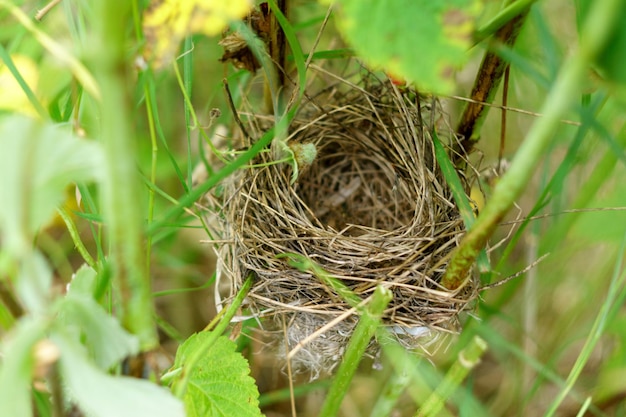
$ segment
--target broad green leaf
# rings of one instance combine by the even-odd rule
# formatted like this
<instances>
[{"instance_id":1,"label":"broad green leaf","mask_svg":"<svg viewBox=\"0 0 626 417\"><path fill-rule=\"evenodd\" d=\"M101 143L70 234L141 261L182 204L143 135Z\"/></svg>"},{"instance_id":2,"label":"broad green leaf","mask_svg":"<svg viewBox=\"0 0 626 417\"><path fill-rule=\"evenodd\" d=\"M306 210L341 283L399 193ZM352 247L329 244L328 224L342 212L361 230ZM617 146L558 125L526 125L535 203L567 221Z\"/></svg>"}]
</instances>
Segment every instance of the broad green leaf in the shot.
<instances>
[{"instance_id":1,"label":"broad green leaf","mask_svg":"<svg viewBox=\"0 0 626 417\"><path fill-rule=\"evenodd\" d=\"M20 321L11 334L4 337L0 352L0 416L32 416L31 405L31 381L34 362L32 352L34 346L44 335L46 323L44 321L27 318Z\"/></svg>"},{"instance_id":2,"label":"broad green leaf","mask_svg":"<svg viewBox=\"0 0 626 417\"><path fill-rule=\"evenodd\" d=\"M52 338L61 349L60 369L62 378L65 383L70 398L76 402L82 411L89 417L185 417L183 404L167 390L149 381L126 377L117 377L109 375L99 369L87 360L82 347L73 341L57 335Z\"/></svg>"},{"instance_id":3,"label":"broad green leaf","mask_svg":"<svg viewBox=\"0 0 626 417\"><path fill-rule=\"evenodd\" d=\"M417 85L418 89L434 93L451 93L454 86L454 72L464 64L468 57L466 52L471 45L471 38L475 25L475 20L481 10L481 0L451 0L443 1L421 0L400 0L390 1L368 0L337 0L339 15L338 26L345 39L370 66L384 69L395 78L403 78Z\"/></svg>"},{"instance_id":4,"label":"broad green leaf","mask_svg":"<svg viewBox=\"0 0 626 417\"><path fill-rule=\"evenodd\" d=\"M189 370L184 369L186 359L194 355L199 350L206 350L205 340L211 337L210 332L202 332L193 335L178 348L175 361L174 369L180 369L191 373L185 394L183 399L186 407L188 417L256 417L261 416L258 403L258 389L253 378L249 374L249 367L247 362L239 353L235 351L236 345L226 337L219 337L193 369Z\"/></svg>"},{"instance_id":5,"label":"broad green leaf","mask_svg":"<svg viewBox=\"0 0 626 417\"><path fill-rule=\"evenodd\" d=\"M56 208L63 200L65 187L72 182L88 181L102 178L103 156L99 143L79 139L71 134L69 128L47 124L22 116L13 116L0 120L0 202L0 230L3 234L3 244L11 251L21 253L30 246L35 232L51 218Z\"/></svg>"},{"instance_id":6,"label":"broad green leaf","mask_svg":"<svg viewBox=\"0 0 626 417\"><path fill-rule=\"evenodd\" d=\"M58 324L62 325L64 330L74 331L80 336L85 336L85 341L88 348L92 353L98 366L103 369L107 369L129 355L136 354L139 349L139 342L137 338L124 330L117 320L105 312L103 308L91 298L83 295L74 294L70 292L61 302L59 306L60 315ZM82 340L78 336L75 340Z\"/></svg>"},{"instance_id":7,"label":"broad green leaf","mask_svg":"<svg viewBox=\"0 0 626 417\"><path fill-rule=\"evenodd\" d=\"M16 292L26 310L32 313L40 313L44 314L51 300L52 271L50 266L44 256L38 250L32 250L23 253L20 260L21 264L17 277L16 286Z\"/></svg>"},{"instance_id":8,"label":"broad green leaf","mask_svg":"<svg viewBox=\"0 0 626 417\"><path fill-rule=\"evenodd\" d=\"M71 281L68 287L68 294L75 295L80 295L88 297L92 297L96 288L97 273L94 269L85 264L84 263L72 277Z\"/></svg>"}]
</instances>

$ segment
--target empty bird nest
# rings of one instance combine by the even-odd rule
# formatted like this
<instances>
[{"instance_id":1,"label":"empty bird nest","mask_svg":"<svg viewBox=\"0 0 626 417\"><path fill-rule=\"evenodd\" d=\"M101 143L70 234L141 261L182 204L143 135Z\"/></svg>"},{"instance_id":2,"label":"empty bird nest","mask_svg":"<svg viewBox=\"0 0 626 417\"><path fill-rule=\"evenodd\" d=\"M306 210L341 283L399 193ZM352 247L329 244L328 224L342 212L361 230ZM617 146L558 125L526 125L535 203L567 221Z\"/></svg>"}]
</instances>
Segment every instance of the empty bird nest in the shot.
<instances>
[{"instance_id":1,"label":"empty bird nest","mask_svg":"<svg viewBox=\"0 0 626 417\"><path fill-rule=\"evenodd\" d=\"M477 284L471 276L462 287L451 291L440 284L449 255L458 244L465 229L449 188L437 163L431 131L436 128L440 138L452 139L437 101L405 88L401 90L385 78L378 78L369 72L360 74L354 82L337 78L315 96L308 96L290 125L286 140L300 164L295 182L292 163L277 163L269 150L259 153L248 167L241 169L222 183L219 192L208 195L212 232L218 258L218 273L222 289L219 302L234 295L251 273L255 280L247 298L250 310L259 317L268 317L262 327L280 335L278 346L296 370L330 371L338 364L360 314L312 272L293 267L283 254L293 254L310 260L331 276L336 278L365 301L379 284L393 292L393 298L383 316L383 324L409 349L423 348L440 332L455 332L458 328L458 315L477 295ZM258 140L273 123L273 117L253 113L247 110L238 112L249 136ZM375 354L377 347L373 340L368 351ZM309 154L307 158L297 156L304 148Z\"/></svg>"}]
</instances>

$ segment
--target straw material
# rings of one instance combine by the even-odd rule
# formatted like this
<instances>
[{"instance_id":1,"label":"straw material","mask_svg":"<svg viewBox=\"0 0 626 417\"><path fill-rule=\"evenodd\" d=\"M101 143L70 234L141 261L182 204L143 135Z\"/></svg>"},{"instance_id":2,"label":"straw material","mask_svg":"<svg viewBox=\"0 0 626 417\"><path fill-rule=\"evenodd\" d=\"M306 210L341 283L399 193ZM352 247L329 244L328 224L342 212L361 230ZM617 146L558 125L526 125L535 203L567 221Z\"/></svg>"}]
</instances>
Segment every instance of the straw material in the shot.
<instances>
[{"instance_id":1,"label":"straw material","mask_svg":"<svg viewBox=\"0 0 626 417\"><path fill-rule=\"evenodd\" d=\"M464 226L445 180L436 162L430 131L437 126L439 137L446 137L446 129L436 100L423 98L411 90L400 91L391 83L366 73L357 84L338 79L321 93L305 103L289 129L287 143L297 153L304 148L318 151L310 166L301 156L297 180L292 184L292 167L287 163L276 163L270 151L260 153L249 167L238 172L221 185L219 197L210 194L211 223L217 247L220 280L228 280L226 297L233 295L247 276L252 273L256 279L248 298L250 309L260 316L273 317L263 326L283 336L278 343L282 355L288 356L295 370L311 370L314 376L337 366L358 319L358 312L311 272L298 270L277 254L294 253L310 259L365 301L378 284L387 286L394 295L382 321L408 349L425 348L441 331L453 332L458 329L458 315L476 296L477 284L472 276L461 289L450 291L440 285L449 254L458 245ZM247 122L246 132L255 138L260 137L274 121L270 117L242 111L239 116ZM371 343L370 353L376 354L376 342Z\"/></svg>"}]
</instances>

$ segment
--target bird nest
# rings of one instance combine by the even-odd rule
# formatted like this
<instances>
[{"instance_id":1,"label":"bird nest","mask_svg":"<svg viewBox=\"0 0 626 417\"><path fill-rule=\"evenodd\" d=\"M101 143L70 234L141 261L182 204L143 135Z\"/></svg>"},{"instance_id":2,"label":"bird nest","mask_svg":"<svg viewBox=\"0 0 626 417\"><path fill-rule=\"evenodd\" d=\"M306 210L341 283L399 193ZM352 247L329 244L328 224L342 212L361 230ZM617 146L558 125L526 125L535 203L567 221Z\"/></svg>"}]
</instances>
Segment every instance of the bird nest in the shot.
<instances>
[{"instance_id":1,"label":"bird nest","mask_svg":"<svg viewBox=\"0 0 626 417\"><path fill-rule=\"evenodd\" d=\"M293 165L275 162L270 150L259 153L249 167L241 170L224 182L219 197L213 194L209 198L213 218L211 222L218 255L218 274L222 282L228 277L227 293L219 298L233 296L251 273L255 282L247 297L250 309L257 315L274 319L264 321L263 328L283 335L277 345L290 360L293 369L309 369L315 373L332 370L340 360L358 319L358 312L313 272L293 267L282 254L296 254L313 262L365 301L379 284L392 291L393 299L383 314L383 323L407 348L418 349L428 345L440 331L453 332L458 329L458 315L476 296L477 284L471 277L462 288L451 290L440 284L450 252L457 246L465 229L449 188L437 163L431 132L437 127L440 137L446 137L439 104L434 100L421 97L409 89L400 90L388 80L380 80L369 74L356 83L341 80L304 104L289 128L287 143L300 163L298 178L294 181ZM240 112L250 136L259 138L273 121L265 115ZM303 148L314 151L305 162L297 156ZM378 351L374 340L369 349L370 354Z\"/></svg>"}]
</instances>

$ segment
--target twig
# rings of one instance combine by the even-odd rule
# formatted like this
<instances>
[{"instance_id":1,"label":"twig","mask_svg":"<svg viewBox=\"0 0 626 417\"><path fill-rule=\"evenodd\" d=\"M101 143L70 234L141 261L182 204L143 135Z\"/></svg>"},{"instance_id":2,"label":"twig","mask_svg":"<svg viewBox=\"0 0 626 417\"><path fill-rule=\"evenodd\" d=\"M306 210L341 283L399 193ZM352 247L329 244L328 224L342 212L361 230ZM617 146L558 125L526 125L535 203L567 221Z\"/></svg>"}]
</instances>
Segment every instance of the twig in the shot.
<instances>
[{"instance_id":1,"label":"twig","mask_svg":"<svg viewBox=\"0 0 626 417\"><path fill-rule=\"evenodd\" d=\"M233 100L232 95L229 88L228 82L226 78L224 78L223 81L224 90L226 94L227 101L236 123L240 129L246 140L246 145L252 144L252 138L243 124L239 116Z\"/></svg>"},{"instance_id":2,"label":"twig","mask_svg":"<svg viewBox=\"0 0 626 417\"><path fill-rule=\"evenodd\" d=\"M41 21L49 11L61 2L63 0L51 0L50 2L36 13L35 18L37 21Z\"/></svg>"},{"instance_id":3,"label":"twig","mask_svg":"<svg viewBox=\"0 0 626 417\"><path fill-rule=\"evenodd\" d=\"M541 262L547 258L550 254L548 253L543 255L522 270L501 280L491 284L483 286L478 290L481 291L487 290L498 287L505 284L514 279L524 274L529 271Z\"/></svg>"},{"instance_id":4,"label":"twig","mask_svg":"<svg viewBox=\"0 0 626 417\"><path fill-rule=\"evenodd\" d=\"M543 117L544 114L514 107L500 105L486 102L482 102L474 99L460 96L446 96L449 98L470 103L474 103L482 105L488 107L522 114L535 117ZM581 126L581 122L574 121L565 119L561 119L560 123L566 124L574 126Z\"/></svg>"},{"instance_id":5,"label":"twig","mask_svg":"<svg viewBox=\"0 0 626 417\"><path fill-rule=\"evenodd\" d=\"M465 109L456 130L461 140L455 146L459 147L451 154L466 155L471 153L475 144L479 139L480 130L489 109L481 103L486 102L492 102L508 64L494 52L490 51L484 57L479 70L470 96L474 101L469 103ZM513 47L530 8L526 8L516 17L512 19L495 33L495 40ZM457 159L456 163L461 162Z\"/></svg>"}]
</instances>

